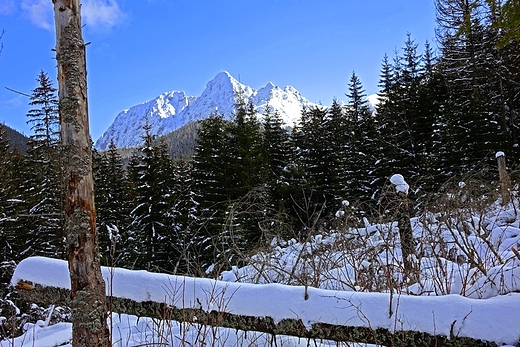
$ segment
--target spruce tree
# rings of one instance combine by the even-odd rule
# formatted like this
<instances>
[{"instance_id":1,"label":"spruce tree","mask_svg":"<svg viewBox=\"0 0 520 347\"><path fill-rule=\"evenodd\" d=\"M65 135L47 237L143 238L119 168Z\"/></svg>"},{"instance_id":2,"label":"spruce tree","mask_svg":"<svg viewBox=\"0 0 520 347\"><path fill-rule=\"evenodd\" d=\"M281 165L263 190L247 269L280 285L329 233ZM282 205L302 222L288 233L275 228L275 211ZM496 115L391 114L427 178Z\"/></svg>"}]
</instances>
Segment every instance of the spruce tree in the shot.
<instances>
[{"instance_id":1,"label":"spruce tree","mask_svg":"<svg viewBox=\"0 0 520 347\"><path fill-rule=\"evenodd\" d=\"M27 115L28 119L27 123L31 125L31 129L33 133L31 136L31 140L38 143L39 146L45 147L45 149L56 147L59 141L59 119L58 108L57 89L53 87L52 82L44 71L41 70L37 78L38 86L32 90L29 106L34 107L28 111Z\"/></svg>"},{"instance_id":2,"label":"spruce tree","mask_svg":"<svg viewBox=\"0 0 520 347\"><path fill-rule=\"evenodd\" d=\"M34 254L32 231L25 225L23 217L19 216L26 213L24 199L26 194L23 190L24 176L27 169L24 156L15 149L12 149L5 137L4 127L0 124L0 193L1 197L0 202L0 244L3 245L0 257L0 262L9 261L13 261L17 263L27 256Z\"/></svg>"},{"instance_id":3,"label":"spruce tree","mask_svg":"<svg viewBox=\"0 0 520 347\"><path fill-rule=\"evenodd\" d=\"M172 173L172 162L164 142L155 145L150 125L145 125L144 145L133 156L128 168L130 181L133 186L133 199L131 204L133 208L130 214L132 220L129 232L131 238L130 249L136 268L160 271L172 271L177 260L170 257L170 246L175 235L172 230L173 220L171 211L173 186Z\"/></svg>"},{"instance_id":4,"label":"spruce tree","mask_svg":"<svg viewBox=\"0 0 520 347\"><path fill-rule=\"evenodd\" d=\"M398 111L397 93L399 89L397 81L397 76L396 69L385 53L382 63L380 74L379 87L380 89L378 94L379 102L376 106L376 115L377 119L375 143L375 149L376 160L373 173L375 178L372 184L374 198L377 199L381 195L383 187L394 172L393 168L399 154L399 150L394 141L393 135L398 132L398 124L395 117Z\"/></svg>"},{"instance_id":5,"label":"spruce tree","mask_svg":"<svg viewBox=\"0 0 520 347\"><path fill-rule=\"evenodd\" d=\"M0 252L0 263L5 263L11 261L19 261L17 254L24 251L24 249L19 249L17 239L24 237L13 232L12 225L16 218L16 212L13 207L12 199L14 199L12 186L13 182L11 182L15 175L13 171L12 153L4 125L0 124L0 245L2 245ZM0 284L8 283L10 279L1 275L0 280Z\"/></svg>"},{"instance_id":6,"label":"spruce tree","mask_svg":"<svg viewBox=\"0 0 520 347\"><path fill-rule=\"evenodd\" d=\"M197 256L197 247L196 243L197 237L197 204L195 201L195 193L193 189L192 165L184 160L180 160L173 164L173 182L172 215L173 223L172 227L173 237L171 246L172 252L170 257L176 260L172 272L176 273L196 275L200 274L204 271L200 267L199 260Z\"/></svg>"},{"instance_id":7,"label":"spruce tree","mask_svg":"<svg viewBox=\"0 0 520 347\"><path fill-rule=\"evenodd\" d=\"M434 73L432 51L427 47L426 60L417 52L418 46L408 33L402 52L402 56L397 56L394 61L394 65L390 67L386 58L383 62L383 66L380 84L380 103L377 107L377 127L380 134L377 138L378 164L375 170L377 183L375 188L381 190L389 177L396 173L402 174L420 195L424 196L433 188L434 172L431 167L435 163L442 163L434 160L432 154L440 149L440 141L438 134L442 126L439 103L442 96L441 83ZM438 90L428 91L430 87ZM393 71L391 77L389 71Z\"/></svg>"},{"instance_id":8,"label":"spruce tree","mask_svg":"<svg viewBox=\"0 0 520 347\"><path fill-rule=\"evenodd\" d=\"M230 148L228 140L229 124L221 115L213 115L201 121L198 130L198 137L193 160L193 181L195 200L198 206L197 218L199 222L196 235L197 255L200 264L203 268L210 265L218 255L216 248L218 238L223 229L225 218L225 213L231 200L234 189L234 175L230 155Z\"/></svg>"},{"instance_id":9,"label":"spruce tree","mask_svg":"<svg viewBox=\"0 0 520 347\"><path fill-rule=\"evenodd\" d=\"M516 40L510 36L512 28L505 26L503 20L509 11L516 6L518 11L520 5L513 5L509 2L503 3L497 0L487 0L487 9L485 16L484 42L483 47L486 53L486 61L487 83L491 86L485 91L490 94L494 118L497 123L497 129L503 138L502 143L503 149L507 151L507 155L514 160L520 158L519 147L518 116L520 109L518 101L520 93L519 83L520 79L520 58L517 53L520 46L520 40Z\"/></svg>"},{"instance_id":10,"label":"spruce tree","mask_svg":"<svg viewBox=\"0 0 520 347\"><path fill-rule=\"evenodd\" d=\"M403 49L403 55L400 61L396 83L398 87L393 95L397 106L393 116L394 120L394 132L392 135L397 152L396 160L393 165L396 172L401 174L413 183L420 177L420 154L422 142L427 140L423 136L419 131L419 124L423 115L419 114L419 101L418 94L420 67L419 65L421 57L417 52L417 45L409 33Z\"/></svg>"},{"instance_id":11,"label":"spruce tree","mask_svg":"<svg viewBox=\"0 0 520 347\"><path fill-rule=\"evenodd\" d=\"M263 146L267 172L266 181L266 185L268 200L267 216L272 234L283 237L291 237L294 235L288 235L288 231L295 226L295 221L290 219L295 217L294 210L294 198L299 195L301 187L296 182L295 177L294 149L290 132L285 126L280 114L271 107L267 105L263 117L264 142Z\"/></svg>"},{"instance_id":12,"label":"spruce tree","mask_svg":"<svg viewBox=\"0 0 520 347\"><path fill-rule=\"evenodd\" d=\"M125 188L127 184L121 156L118 151L114 142L111 140L108 151L97 155L97 166L94 171L95 185L96 218L99 238L99 247L103 265L128 265L128 255L125 250L127 238L127 232L129 221L128 199Z\"/></svg>"},{"instance_id":13,"label":"spruce tree","mask_svg":"<svg viewBox=\"0 0 520 347\"><path fill-rule=\"evenodd\" d=\"M300 123L296 130L295 137L295 144L298 158L297 159L301 166L305 182L304 193L301 201L297 201L296 204L298 217L304 228L308 228L337 208L337 197L334 185L335 177L335 171L331 162L333 162L333 150L331 147L331 138L333 135L327 126L328 122L328 108L318 106L308 110L303 110Z\"/></svg>"},{"instance_id":14,"label":"spruce tree","mask_svg":"<svg viewBox=\"0 0 520 347\"><path fill-rule=\"evenodd\" d=\"M284 124L280 114L271 107L267 106L264 113L264 117L263 128L264 132L263 141L264 156L266 162L267 178L266 182L271 202L270 206L273 210L284 213L290 203L289 178L289 171L288 169L291 164L291 157L292 150L289 131L284 128Z\"/></svg>"},{"instance_id":15,"label":"spruce tree","mask_svg":"<svg viewBox=\"0 0 520 347\"><path fill-rule=\"evenodd\" d=\"M445 118L450 121L448 125L453 137L453 146L449 163L450 171L457 172L463 172L473 169L481 169L481 162L487 158L489 165L494 157L494 152L503 147L502 138L503 131L497 122L495 104L489 91L494 89L489 73L492 54L489 50L490 46L485 40L486 32L484 17L485 9L481 0L456 1L452 0L437 0L438 38L442 53L439 65L445 77L449 95L444 104Z\"/></svg>"},{"instance_id":16,"label":"spruce tree","mask_svg":"<svg viewBox=\"0 0 520 347\"><path fill-rule=\"evenodd\" d=\"M418 95L420 101L419 108L419 112L420 118L418 124L418 136L422 136L424 141L420 143L420 163L421 171L420 184L423 189L423 195L437 192L440 186L448 180L451 174L447 166L453 141L446 117L443 106L445 101L449 97L444 77L438 67L437 60L429 43L426 42L423 57L423 73L420 80Z\"/></svg>"},{"instance_id":17,"label":"spruce tree","mask_svg":"<svg viewBox=\"0 0 520 347\"><path fill-rule=\"evenodd\" d=\"M230 200L232 204L228 209L228 215L225 232L221 237L221 245L224 250L233 247L243 251L257 244L263 235L258 223L264 218L266 208L265 204L266 192L264 186L267 177L266 164L263 148L263 140L260 125L252 102L246 104L239 98L235 108L234 118L230 125L229 137L230 149L229 156L231 160L235 181L235 188Z\"/></svg>"},{"instance_id":18,"label":"spruce tree","mask_svg":"<svg viewBox=\"0 0 520 347\"><path fill-rule=\"evenodd\" d=\"M375 178L373 174L377 159L376 152L376 144L375 119L369 106L366 95L361 81L354 71L349 82L348 92L346 95L348 99L348 103L346 109L346 114L348 133L348 137L346 140L348 157L344 159L349 165L349 174L346 183L348 194L346 199L356 200L367 202L371 200L373 193L373 188L372 183Z\"/></svg>"},{"instance_id":19,"label":"spruce tree","mask_svg":"<svg viewBox=\"0 0 520 347\"><path fill-rule=\"evenodd\" d=\"M24 215L24 225L33 237L27 242L32 248L32 253L42 255L61 258L65 257L63 202L63 196L62 169L59 146L59 127L58 102L56 91L46 73L41 71L37 79L39 85L32 92L30 99L31 108L27 114L28 122L31 126L33 133L30 137L26 159L27 170L24 183L26 211Z\"/></svg>"},{"instance_id":20,"label":"spruce tree","mask_svg":"<svg viewBox=\"0 0 520 347\"><path fill-rule=\"evenodd\" d=\"M344 108L337 99L333 99L332 105L328 110L327 117L324 124L327 137L323 139L325 144L329 146L330 150L328 151L329 157L328 159L331 170L330 185L334 194L332 199L329 203L331 211L340 205L342 200L348 199L351 193L348 189L347 185L353 164L349 158L350 150L348 140L352 135L349 131L349 125Z\"/></svg>"},{"instance_id":21,"label":"spruce tree","mask_svg":"<svg viewBox=\"0 0 520 347\"><path fill-rule=\"evenodd\" d=\"M7 197L7 191L10 178L12 173L9 169L10 169L10 157L11 151L9 142L6 134L6 130L3 124L0 124L0 194L2 197L0 200L0 211L3 211ZM0 218L4 217L5 213L0 212Z\"/></svg>"}]
</instances>

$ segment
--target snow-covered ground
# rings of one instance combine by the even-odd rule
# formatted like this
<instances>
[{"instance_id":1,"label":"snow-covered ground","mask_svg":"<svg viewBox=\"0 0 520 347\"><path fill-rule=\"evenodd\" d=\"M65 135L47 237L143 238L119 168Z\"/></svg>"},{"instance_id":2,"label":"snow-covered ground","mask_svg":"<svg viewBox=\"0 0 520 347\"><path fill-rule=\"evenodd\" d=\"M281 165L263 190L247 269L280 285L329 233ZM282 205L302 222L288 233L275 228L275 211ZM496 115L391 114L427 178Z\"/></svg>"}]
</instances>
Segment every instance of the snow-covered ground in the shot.
<instances>
[{"instance_id":1,"label":"snow-covered ground","mask_svg":"<svg viewBox=\"0 0 520 347\"><path fill-rule=\"evenodd\" d=\"M253 284L169 275L121 269L103 268L104 277L114 296L128 298L138 301L151 301L165 302L180 308L200 308L206 311L217 310L241 315L270 316L277 322L285 318L298 318L309 328L316 322L398 330L412 330L448 336L452 333L458 336L465 336L513 345L520 340L520 293L512 293L493 297L485 300L467 298L460 295L432 296L419 296L400 294L337 291L276 284ZM185 336L187 330L194 334L200 334L200 328L189 324L168 323L167 327L156 321L145 319L138 323L135 317L115 315L113 332L115 341L121 341L122 346L136 346L148 339L159 338L159 330L167 328L169 339L192 339L191 335ZM17 268L13 278L13 283L23 280L65 288L69 288L67 265L66 261L37 257L23 260ZM45 346L70 338L70 324L61 323L56 326L47 327L44 321L27 327L27 333L15 342L37 341L34 346ZM221 329L229 341L246 337ZM5 341L0 346L7 346Z\"/></svg>"},{"instance_id":2,"label":"snow-covered ground","mask_svg":"<svg viewBox=\"0 0 520 347\"><path fill-rule=\"evenodd\" d=\"M318 322L400 330L412 330L448 336L463 336L492 341L500 345L517 346L520 342L520 257L517 250L520 245L519 208L512 204L505 207L496 202L476 210L477 204L464 194L461 183L461 193L448 198L467 203L468 207L446 214L442 212L429 213L411 220L416 246L417 281L409 281L403 269L398 229L395 222L372 224L365 219L363 228L313 233L304 241L273 239L270 250L255 254L248 265L222 272L219 279L194 278L119 269L103 268L103 274L113 295L140 301L150 300L169 303L180 308L199 308L246 315L269 316L278 321L287 318L299 318L307 328ZM275 345L271 335L200 326L195 323L180 323L113 314L111 321L113 339L116 346L168 345L209 343L218 346ZM23 260L16 269L12 283L23 280L64 288L69 288L67 262L36 257ZM0 342L0 346L55 346L70 341L71 325L64 322L51 326L42 321L26 326L26 334L13 340ZM289 337L277 336L276 346L314 345L319 342ZM348 218L349 205L345 202L343 213L336 213L337 218Z\"/></svg>"}]
</instances>

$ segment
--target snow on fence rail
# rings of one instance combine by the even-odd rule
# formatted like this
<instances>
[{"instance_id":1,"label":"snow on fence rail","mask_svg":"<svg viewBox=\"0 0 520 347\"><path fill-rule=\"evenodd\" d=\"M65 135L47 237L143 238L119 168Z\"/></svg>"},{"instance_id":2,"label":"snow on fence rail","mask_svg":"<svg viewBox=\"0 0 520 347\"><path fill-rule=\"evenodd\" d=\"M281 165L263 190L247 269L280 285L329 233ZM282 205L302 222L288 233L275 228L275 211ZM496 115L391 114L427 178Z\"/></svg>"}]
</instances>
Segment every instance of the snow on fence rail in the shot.
<instances>
[{"instance_id":1,"label":"snow on fence rail","mask_svg":"<svg viewBox=\"0 0 520 347\"><path fill-rule=\"evenodd\" d=\"M520 292L483 300L471 299L456 295L423 297L382 293L367 293L323 290L314 288L273 284L261 285L225 282L211 279L177 276L114 268L102 268L104 278L107 284L107 295L111 297L111 311L147 317L225 327L247 331L257 331L277 335L284 335L340 341L351 341L390 346L495 346L503 344L516 345L520 340ZM12 278L12 285L16 286L21 297L32 302L66 305L70 300L70 282L67 261L38 257L24 259L18 266Z\"/></svg>"}]
</instances>

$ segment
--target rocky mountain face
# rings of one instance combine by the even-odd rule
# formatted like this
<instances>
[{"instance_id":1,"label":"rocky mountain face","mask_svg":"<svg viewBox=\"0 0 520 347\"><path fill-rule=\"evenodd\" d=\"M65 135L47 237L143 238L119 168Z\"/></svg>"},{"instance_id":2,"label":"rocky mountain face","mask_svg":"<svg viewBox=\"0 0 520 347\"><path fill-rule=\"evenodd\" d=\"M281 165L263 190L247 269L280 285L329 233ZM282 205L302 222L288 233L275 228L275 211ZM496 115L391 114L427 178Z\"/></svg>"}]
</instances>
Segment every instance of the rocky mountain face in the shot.
<instances>
[{"instance_id":1,"label":"rocky mountain face","mask_svg":"<svg viewBox=\"0 0 520 347\"><path fill-rule=\"evenodd\" d=\"M287 125L292 126L300 117L302 108L318 105L304 98L295 88L288 86L282 89L271 83L262 88L257 90L240 83L227 72L219 72L215 78L208 82L204 91L199 97L188 96L182 91L174 91L161 94L157 98L135 106L118 114L114 121L101 137L96 141L95 148L101 151L107 150L112 139L118 148L136 147L142 144L143 126L147 123L151 128L151 134L160 136L170 133L188 124L205 118L213 114L222 114L228 119L232 116L239 94L247 103L251 101L260 115L268 104L280 114Z\"/></svg>"}]
</instances>

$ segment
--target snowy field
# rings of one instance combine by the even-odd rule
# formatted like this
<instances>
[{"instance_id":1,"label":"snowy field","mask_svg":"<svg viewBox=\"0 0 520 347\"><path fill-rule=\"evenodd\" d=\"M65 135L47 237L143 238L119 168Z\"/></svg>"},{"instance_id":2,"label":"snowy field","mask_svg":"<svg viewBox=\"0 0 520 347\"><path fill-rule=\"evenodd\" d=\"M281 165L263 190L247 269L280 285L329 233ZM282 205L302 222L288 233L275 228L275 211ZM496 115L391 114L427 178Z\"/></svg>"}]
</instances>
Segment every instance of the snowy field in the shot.
<instances>
[{"instance_id":1,"label":"snowy field","mask_svg":"<svg viewBox=\"0 0 520 347\"><path fill-rule=\"evenodd\" d=\"M310 235L305 241L273 239L270 248L253 256L248 265L223 271L217 279L194 278L112 268L102 269L108 288L116 296L135 300L165 302L179 308L200 308L207 311L214 310L244 315L271 316L276 322L285 318L298 319L309 329L316 322L387 329L391 331L411 330L446 336L463 336L495 342L499 345L518 346L520 338L520 257L517 250L520 245L518 207L511 204L505 207L495 202L479 210L470 208L448 215L429 213L411 220L417 255L413 260L418 266L418 281L408 282L404 273L396 222L373 224L364 219L365 227ZM203 326L197 324L155 320L114 313L110 322L114 346L212 345L217 346L282 346L337 345L337 342L317 341ZM22 280L63 288L70 287L66 261L35 257L22 261L16 269L12 283ZM71 338L71 324L61 323L50 326L44 320L28 325L24 335L15 339L0 342L0 346L33 346L37 347L67 345ZM347 215L338 213L338 219ZM455 196L459 200L466 197Z\"/></svg>"}]
</instances>

